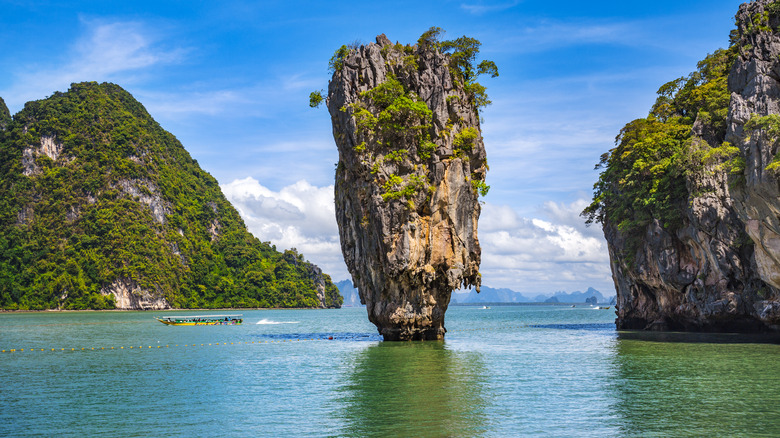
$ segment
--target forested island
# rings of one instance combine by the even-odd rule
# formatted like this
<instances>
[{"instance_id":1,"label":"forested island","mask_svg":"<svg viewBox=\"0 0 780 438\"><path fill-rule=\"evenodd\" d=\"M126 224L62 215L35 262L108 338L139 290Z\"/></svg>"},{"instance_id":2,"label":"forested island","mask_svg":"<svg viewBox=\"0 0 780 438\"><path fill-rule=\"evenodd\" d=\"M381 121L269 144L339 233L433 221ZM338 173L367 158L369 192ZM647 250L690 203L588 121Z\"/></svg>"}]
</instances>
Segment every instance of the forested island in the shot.
<instances>
[{"instance_id":1,"label":"forested island","mask_svg":"<svg viewBox=\"0 0 780 438\"><path fill-rule=\"evenodd\" d=\"M67 92L56 92L48 98L27 103L22 111L12 117L4 102L0 102L0 308L8 310L89 309L239 308L252 307L339 307L343 299L329 277L293 249L280 251L250 234L235 208L224 197L216 180L201 168L173 135L163 129L134 97L115 84L90 82L73 84Z\"/></svg>"}]
</instances>

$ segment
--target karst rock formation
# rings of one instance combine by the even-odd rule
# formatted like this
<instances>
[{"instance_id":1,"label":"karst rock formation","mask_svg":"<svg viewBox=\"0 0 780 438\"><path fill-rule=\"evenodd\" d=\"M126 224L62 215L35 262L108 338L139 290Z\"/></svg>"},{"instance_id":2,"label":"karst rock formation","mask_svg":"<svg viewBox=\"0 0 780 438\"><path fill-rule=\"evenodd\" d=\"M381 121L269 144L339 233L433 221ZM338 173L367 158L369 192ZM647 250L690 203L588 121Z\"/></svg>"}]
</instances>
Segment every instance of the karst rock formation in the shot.
<instances>
[{"instance_id":1,"label":"karst rock formation","mask_svg":"<svg viewBox=\"0 0 780 438\"><path fill-rule=\"evenodd\" d=\"M336 214L343 255L369 317L385 340L436 340L445 337L444 317L453 290L462 287L479 287L481 251L477 237L477 224L480 213L479 197L487 169L486 154L481 135L477 106L460 77L450 68L450 57L431 45L405 46L393 43L383 34L375 42L350 49L337 60L329 87L327 102L339 155L335 181Z\"/></svg>"},{"instance_id":2,"label":"karst rock formation","mask_svg":"<svg viewBox=\"0 0 780 438\"><path fill-rule=\"evenodd\" d=\"M684 195L676 201L679 220L671 224L658 216L638 232L626 232L625 224L606 213L602 221L609 248L612 270L617 292L617 327L624 329L731 331L778 331L780 327L780 142L780 3L768 0L759 0L741 5L736 16L737 27L732 33L730 47L711 56L699 67L702 75L688 77L689 90L682 86L669 101L672 106L694 88L703 95L716 87L724 86L722 103L705 102L698 107L691 130L690 158L681 178ZM629 157L631 153L625 140L613 153L608 167L618 168L617 152ZM722 85L714 72L723 67ZM723 111L722 123L718 121L719 108Z\"/></svg>"}]
</instances>

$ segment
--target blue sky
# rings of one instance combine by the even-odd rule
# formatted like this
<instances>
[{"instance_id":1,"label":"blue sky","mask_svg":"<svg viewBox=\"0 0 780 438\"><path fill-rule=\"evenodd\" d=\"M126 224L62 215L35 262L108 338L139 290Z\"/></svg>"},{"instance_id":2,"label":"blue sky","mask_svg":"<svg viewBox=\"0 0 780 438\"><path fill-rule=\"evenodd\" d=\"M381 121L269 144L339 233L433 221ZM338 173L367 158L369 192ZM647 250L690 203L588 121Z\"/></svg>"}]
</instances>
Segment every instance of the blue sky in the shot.
<instances>
[{"instance_id":1,"label":"blue sky","mask_svg":"<svg viewBox=\"0 0 780 438\"><path fill-rule=\"evenodd\" d=\"M295 247L338 280L349 278L339 250L332 198L334 164L339 161L326 108L308 109L308 93L328 87L327 61L339 46L355 41L372 42L380 32L401 43L412 43L432 25L446 29L445 39L468 35L483 42L481 56L497 63L501 77L481 80L494 104L484 110L482 127L490 166L487 183L491 186L480 221L483 284L509 288L528 294L582 290L592 285L606 295L614 294L605 242L599 227L586 228L578 214L588 201L598 173L592 169L625 123L646 115L661 84L691 72L705 55L726 45L740 1L708 0L637 2L556 0L370 2L238 1L0 1L0 94L14 114L29 100L41 99L81 81L115 82L133 94L163 127L174 134L206 171L215 176L254 234L283 248Z\"/></svg>"}]
</instances>

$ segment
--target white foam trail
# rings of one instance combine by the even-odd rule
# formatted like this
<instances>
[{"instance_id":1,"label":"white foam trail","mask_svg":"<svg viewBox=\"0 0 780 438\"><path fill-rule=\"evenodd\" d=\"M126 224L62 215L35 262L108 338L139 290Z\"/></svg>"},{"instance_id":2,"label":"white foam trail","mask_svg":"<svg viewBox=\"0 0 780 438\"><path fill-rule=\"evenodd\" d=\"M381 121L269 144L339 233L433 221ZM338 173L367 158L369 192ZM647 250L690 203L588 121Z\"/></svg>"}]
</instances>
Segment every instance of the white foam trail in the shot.
<instances>
[{"instance_id":1,"label":"white foam trail","mask_svg":"<svg viewBox=\"0 0 780 438\"><path fill-rule=\"evenodd\" d=\"M287 324L297 324L300 322L296 321L272 321L267 319L263 319L259 321L255 324L262 325L268 325Z\"/></svg>"}]
</instances>

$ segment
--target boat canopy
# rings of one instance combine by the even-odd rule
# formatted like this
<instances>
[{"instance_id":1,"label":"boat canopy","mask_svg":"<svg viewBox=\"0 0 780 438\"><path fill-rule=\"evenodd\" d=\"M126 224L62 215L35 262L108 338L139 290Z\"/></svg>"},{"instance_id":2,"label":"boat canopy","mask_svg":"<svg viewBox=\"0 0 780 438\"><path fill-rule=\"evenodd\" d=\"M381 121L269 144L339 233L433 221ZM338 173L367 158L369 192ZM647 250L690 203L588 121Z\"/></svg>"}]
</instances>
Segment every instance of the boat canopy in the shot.
<instances>
[{"instance_id":1,"label":"boat canopy","mask_svg":"<svg viewBox=\"0 0 780 438\"><path fill-rule=\"evenodd\" d=\"M199 315L177 316L164 316L161 318L168 319L177 319L181 320L190 319L222 319L226 318L233 319L238 319L242 318L243 314L227 314L225 315Z\"/></svg>"}]
</instances>

